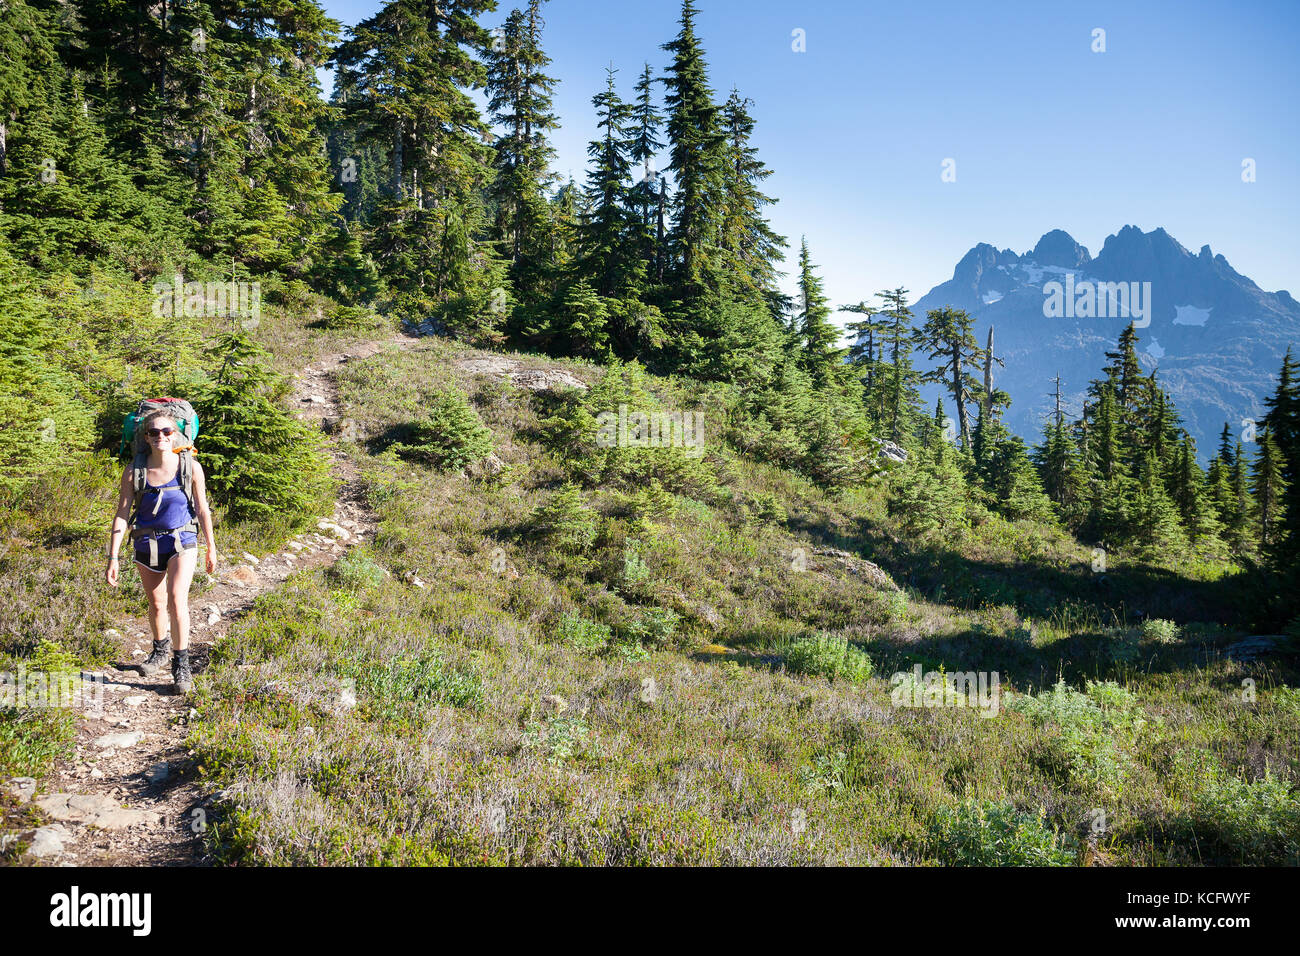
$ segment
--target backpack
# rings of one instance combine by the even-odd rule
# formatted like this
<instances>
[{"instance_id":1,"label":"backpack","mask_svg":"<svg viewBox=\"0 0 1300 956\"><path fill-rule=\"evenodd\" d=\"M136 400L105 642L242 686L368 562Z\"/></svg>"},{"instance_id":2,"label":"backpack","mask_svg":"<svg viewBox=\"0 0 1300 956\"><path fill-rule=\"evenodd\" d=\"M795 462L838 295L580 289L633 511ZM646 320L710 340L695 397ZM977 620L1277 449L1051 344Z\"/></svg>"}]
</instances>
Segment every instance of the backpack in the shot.
<instances>
[{"instance_id":1,"label":"backpack","mask_svg":"<svg viewBox=\"0 0 1300 956\"><path fill-rule=\"evenodd\" d=\"M142 399L135 411L125 416L119 456L125 453L129 446L135 455L149 450L143 436L138 427L141 421L154 411L163 411L175 420L181 433L193 444L199 430L199 419L193 408L186 400L169 397L152 399Z\"/></svg>"},{"instance_id":2,"label":"backpack","mask_svg":"<svg viewBox=\"0 0 1300 956\"><path fill-rule=\"evenodd\" d=\"M135 411L126 416L123 427L122 451L129 446L133 449L132 469L133 503L129 526L134 527L143 495L147 485L147 467L148 451L143 431L137 426L149 415L160 409L175 420L181 433L190 440L190 447L178 451L179 462L177 476L179 484L185 495L191 516L197 512L193 488L193 440L199 429L198 416L187 401L168 397L142 400ZM197 531L197 523L192 520L179 530Z\"/></svg>"}]
</instances>

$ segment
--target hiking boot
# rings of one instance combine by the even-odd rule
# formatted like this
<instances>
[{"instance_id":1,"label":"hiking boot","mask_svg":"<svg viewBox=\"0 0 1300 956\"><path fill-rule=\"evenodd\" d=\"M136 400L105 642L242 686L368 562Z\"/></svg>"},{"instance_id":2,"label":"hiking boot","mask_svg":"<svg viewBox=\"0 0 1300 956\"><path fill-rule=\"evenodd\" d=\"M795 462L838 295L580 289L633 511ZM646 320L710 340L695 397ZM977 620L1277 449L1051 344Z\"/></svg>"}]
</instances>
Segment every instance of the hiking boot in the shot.
<instances>
[{"instance_id":1,"label":"hiking boot","mask_svg":"<svg viewBox=\"0 0 1300 956\"><path fill-rule=\"evenodd\" d=\"M172 670L176 693L181 694L188 694L193 688L193 677L190 665L189 650L177 650L173 658Z\"/></svg>"},{"instance_id":2,"label":"hiking boot","mask_svg":"<svg viewBox=\"0 0 1300 956\"><path fill-rule=\"evenodd\" d=\"M139 665L141 673L150 678L165 668L170 657L171 647L170 635L162 640L153 640L153 650L149 657Z\"/></svg>"}]
</instances>

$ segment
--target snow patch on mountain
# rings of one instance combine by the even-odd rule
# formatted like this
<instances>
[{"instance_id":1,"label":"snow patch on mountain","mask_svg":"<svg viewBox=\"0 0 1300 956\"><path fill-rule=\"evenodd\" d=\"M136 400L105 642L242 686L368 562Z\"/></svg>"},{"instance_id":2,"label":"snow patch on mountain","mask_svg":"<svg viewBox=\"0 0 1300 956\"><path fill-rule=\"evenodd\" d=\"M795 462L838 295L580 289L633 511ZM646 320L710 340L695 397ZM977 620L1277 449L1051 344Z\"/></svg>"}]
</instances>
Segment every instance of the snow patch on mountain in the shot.
<instances>
[{"instance_id":1,"label":"snow patch on mountain","mask_svg":"<svg viewBox=\"0 0 1300 956\"><path fill-rule=\"evenodd\" d=\"M1205 326L1212 310L1211 308L1199 308L1188 305L1183 306L1175 306L1176 315L1172 323L1176 325Z\"/></svg>"}]
</instances>

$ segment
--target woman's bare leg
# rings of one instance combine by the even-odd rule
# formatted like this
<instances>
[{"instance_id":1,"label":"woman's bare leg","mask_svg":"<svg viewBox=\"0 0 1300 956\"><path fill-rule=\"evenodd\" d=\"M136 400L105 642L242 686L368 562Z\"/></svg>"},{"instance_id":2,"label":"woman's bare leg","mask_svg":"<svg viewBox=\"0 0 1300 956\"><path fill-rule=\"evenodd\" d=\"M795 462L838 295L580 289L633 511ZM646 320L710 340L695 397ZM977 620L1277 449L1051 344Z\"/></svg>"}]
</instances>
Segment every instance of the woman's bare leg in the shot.
<instances>
[{"instance_id":1,"label":"woman's bare leg","mask_svg":"<svg viewBox=\"0 0 1300 956\"><path fill-rule=\"evenodd\" d=\"M155 572L136 564L149 605L148 619L154 641L162 641L167 634L166 628L169 608L168 590L166 585L168 574L162 571Z\"/></svg>"},{"instance_id":2,"label":"woman's bare leg","mask_svg":"<svg viewBox=\"0 0 1300 956\"><path fill-rule=\"evenodd\" d=\"M166 589L169 607L173 650L188 650L189 636L189 616L188 601L189 591L196 564L197 548L190 548L173 555L168 562L166 576Z\"/></svg>"}]
</instances>

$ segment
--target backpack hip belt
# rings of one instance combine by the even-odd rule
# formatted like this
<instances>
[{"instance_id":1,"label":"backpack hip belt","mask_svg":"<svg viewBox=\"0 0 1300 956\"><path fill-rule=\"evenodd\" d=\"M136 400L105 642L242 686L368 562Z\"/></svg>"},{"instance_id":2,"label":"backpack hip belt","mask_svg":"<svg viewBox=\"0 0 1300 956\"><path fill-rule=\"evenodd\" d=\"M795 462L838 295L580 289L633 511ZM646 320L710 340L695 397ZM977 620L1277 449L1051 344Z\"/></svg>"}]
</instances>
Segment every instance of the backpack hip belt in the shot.
<instances>
[{"instance_id":1,"label":"backpack hip belt","mask_svg":"<svg viewBox=\"0 0 1300 956\"><path fill-rule=\"evenodd\" d=\"M131 529L131 536L134 546L142 538L148 538L148 556L150 565L155 567L158 563L158 540L163 537L172 536L174 543L174 553L179 554L184 550L182 544L182 533L193 531L197 536L198 528L196 521L191 521L182 527L166 530L144 529Z\"/></svg>"},{"instance_id":2,"label":"backpack hip belt","mask_svg":"<svg viewBox=\"0 0 1300 956\"><path fill-rule=\"evenodd\" d=\"M175 536L179 546L179 536L184 533L193 533L197 535L200 530L196 520L191 520L185 525L172 529L134 528L130 529L130 536L133 541L146 537L152 537L157 538L169 536Z\"/></svg>"}]
</instances>

